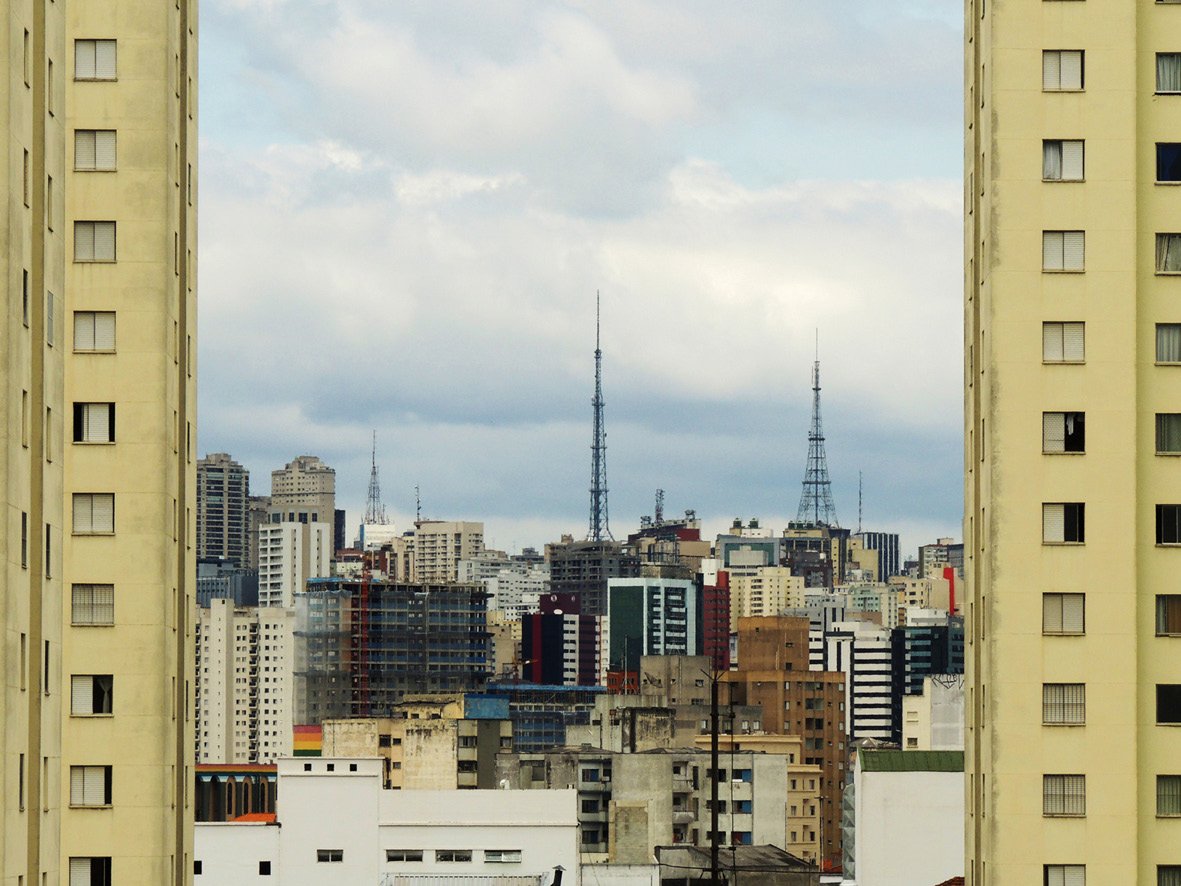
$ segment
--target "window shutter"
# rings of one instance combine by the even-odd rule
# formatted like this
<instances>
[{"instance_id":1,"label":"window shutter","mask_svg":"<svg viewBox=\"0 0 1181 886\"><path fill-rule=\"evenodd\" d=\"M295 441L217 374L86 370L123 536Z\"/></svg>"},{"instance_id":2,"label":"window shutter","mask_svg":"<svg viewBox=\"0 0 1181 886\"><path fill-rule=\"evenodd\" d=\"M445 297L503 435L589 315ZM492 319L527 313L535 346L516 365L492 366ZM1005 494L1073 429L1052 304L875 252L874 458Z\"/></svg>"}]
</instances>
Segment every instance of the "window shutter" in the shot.
<instances>
[{"instance_id":1,"label":"window shutter","mask_svg":"<svg viewBox=\"0 0 1181 886\"><path fill-rule=\"evenodd\" d=\"M1060 504L1043 504L1043 542L1060 543L1064 541L1064 506Z\"/></svg>"},{"instance_id":2,"label":"window shutter","mask_svg":"<svg viewBox=\"0 0 1181 886\"><path fill-rule=\"evenodd\" d=\"M1045 322L1043 326L1043 360L1049 362L1061 362L1064 358L1064 323Z\"/></svg>"},{"instance_id":3,"label":"window shutter","mask_svg":"<svg viewBox=\"0 0 1181 886\"><path fill-rule=\"evenodd\" d=\"M1059 68L1060 72L1059 83L1059 89L1083 89L1083 52L1079 50L1064 50L1059 52Z\"/></svg>"},{"instance_id":4,"label":"window shutter","mask_svg":"<svg viewBox=\"0 0 1181 886\"><path fill-rule=\"evenodd\" d=\"M78 766L70 766L70 805L75 806L83 805L85 801L84 778L84 767Z\"/></svg>"},{"instance_id":5,"label":"window shutter","mask_svg":"<svg viewBox=\"0 0 1181 886\"><path fill-rule=\"evenodd\" d=\"M99 79L115 79L117 74L116 61L116 48L117 44L115 40L96 40L94 44L94 76Z\"/></svg>"},{"instance_id":6,"label":"window shutter","mask_svg":"<svg viewBox=\"0 0 1181 886\"><path fill-rule=\"evenodd\" d=\"M1055 271L1063 269L1063 232L1055 231L1043 231L1043 270Z\"/></svg>"},{"instance_id":7,"label":"window shutter","mask_svg":"<svg viewBox=\"0 0 1181 886\"><path fill-rule=\"evenodd\" d=\"M1084 231L1067 231L1062 233L1063 243L1063 269L1070 271L1082 271L1084 267ZM97 247L97 235L96 237L96 249Z\"/></svg>"},{"instance_id":8,"label":"window shutter","mask_svg":"<svg viewBox=\"0 0 1181 886\"><path fill-rule=\"evenodd\" d=\"M69 886L92 886L91 871L91 859L88 857L71 857L69 860Z\"/></svg>"},{"instance_id":9,"label":"window shutter","mask_svg":"<svg viewBox=\"0 0 1181 886\"><path fill-rule=\"evenodd\" d=\"M1054 50L1043 51L1043 89L1061 89L1061 52Z\"/></svg>"},{"instance_id":10,"label":"window shutter","mask_svg":"<svg viewBox=\"0 0 1181 886\"><path fill-rule=\"evenodd\" d=\"M1060 594L1043 594L1043 632L1048 633L1062 633L1062 599Z\"/></svg>"},{"instance_id":11,"label":"window shutter","mask_svg":"<svg viewBox=\"0 0 1181 886\"><path fill-rule=\"evenodd\" d=\"M1062 161L1062 179L1067 180L1082 180L1084 176L1083 151L1083 141L1078 140L1061 141Z\"/></svg>"},{"instance_id":12,"label":"window shutter","mask_svg":"<svg viewBox=\"0 0 1181 886\"><path fill-rule=\"evenodd\" d=\"M111 428L111 410L112 404L104 403L83 403L83 441L88 442L108 442L112 441Z\"/></svg>"},{"instance_id":13,"label":"window shutter","mask_svg":"<svg viewBox=\"0 0 1181 886\"><path fill-rule=\"evenodd\" d=\"M71 680L71 714L93 714L93 677L89 675L72 675Z\"/></svg>"},{"instance_id":14,"label":"window shutter","mask_svg":"<svg viewBox=\"0 0 1181 886\"><path fill-rule=\"evenodd\" d=\"M92 505L92 495L83 493L74 493L73 498L73 517L72 524L74 533L87 533L93 531Z\"/></svg>"},{"instance_id":15,"label":"window shutter","mask_svg":"<svg viewBox=\"0 0 1181 886\"><path fill-rule=\"evenodd\" d=\"M94 494L92 498L93 502L92 518L93 524L93 531L100 532L114 532L114 494Z\"/></svg>"},{"instance_id":16,"label":"window shutter","mask_svg":"<svg viewBox=\"0 0 1181 886\"><path fill-rule=\"evenodd\" d=\"M1084 613L1085 596L1081 594L1062 595L1061 631L1071 633L1083 633L1085 628Z\"/></svg>"},{"instance_id":17,"label":"window shutter","mask_svg":"<svg viewBox=\"0 0 1181 886\"><path fill-rule=\"evenodd\" d=\"M106 805L106 794L105 785L106 779L105 766L85 766L84 771L84 805Z\"/></svg>"},{"instance_id":18,"label":"window shutter","mask_svg":"<svg viewBox=\"0 0 1181 886\"><path fill-rule=\"evenodd\" d=\"M77 624L93 623L93 609L90 585L73 585L72 592L71 621Z\"/></svg>"},{"instance_id":19,"label":"window shutter","mask_svg":"<svg viewBox=\"0 0 1181 886\"><path fill-rule=\"evenodd\" d=\"M1062 323L1063 355L1062 359L1069 361L1075 361L1082 362L1085 358L1085 324L1081 322Z\"/></svg>"},{"instance_id":20,"label":"window shutter","mask_svg":"<svg viewBox=\"0 0 1181 886\"><path fill-rule=\"evenodd\" d=\"M96 165L96 133L92 130L75 130L75 160L74 165L76 169L94 169Z\"/></svg>"},{"instance_id":21,"label":"window shutter","mask_svg":"<svg viewBox=\"0 0 1181 886\"><path fill-rule=\"evenodd\" d=\"M94 261L94 222L76 221L74 228L74 261Z\"/></svg>"},{"instance_id":22,"label":"window shutter","mask_svg":"<svg viewBox=\"0 0 1181 886\"><path fill-rule=\"evenodd\" d=\"M94 238L94 259L102 261L114 261L116 257L115 234L115 222L93 222Z\"/></svg>"},{"instance_id":23,"label":"window shutter","mask_svg":"<svg viewBox=\"0 0 1181 886\"><path fill-rule=\"evenodd\" d=\"M75 79L93 79L95 75L95 64L96 56L94 40L75 40Z\"/></svg>"},{"instance_id":24,"label":"window shutter","mask_svg":"<svg viewBox=\"0 0 1181 886\"><path fill-rule=\"evenodd\" d=\"M95 156L94 168L101 170L112 170L116 168L116 132L112 130L101 130L94 133Z\"/></svg>"},{"instance_id":25,"label":"window shutter","mask_svg":"<svg viewBox=\"0 0 1181 886\"><path fill-rule=\"evenodd\" d=\"M1066 865L1064 868L1063 886L1085 886L1085 865Z\"/></svg>"},{"instance_id":26,"label":"window shutter","mask_svg":"<svg viewBox=\"0 0 1181 886\"><path fill-rule=\"evenodd\" d=\"M94 349L105 351L115 351L115 312L95 312L93 316L94 330Z\"/></svg>"},{"instance_id":27,"label":"window shutter","mask_svg":"<svg viewBox=\"0 0 1181 886\"><path fill-rule=\"evenodd\" d=\"M114 585L93 585L92 592L93 620L95 624L114 624L113 610L114 604Z\"/></svg>"},{"instance_id":28,"label":"window shutter","mask_svg":"<svg viewBox=\"0 0 1181 886\"><path fill-rule=\"evenodd\" d=\"M1057 412L1043 414L1043 452L1065 452L1065 414Z\"/></svg>"},{"instance_id":29,"label":"window shutter","mask_svg":"<svg viewBox=\"0 0 1181 886\"><path fill-rule=\"evenodd\" d=\"M74 349L80 351L95 350L95 323L96 315L92 312L85 312L79 311L74 313Z\"/></svg>"}]
</instances>

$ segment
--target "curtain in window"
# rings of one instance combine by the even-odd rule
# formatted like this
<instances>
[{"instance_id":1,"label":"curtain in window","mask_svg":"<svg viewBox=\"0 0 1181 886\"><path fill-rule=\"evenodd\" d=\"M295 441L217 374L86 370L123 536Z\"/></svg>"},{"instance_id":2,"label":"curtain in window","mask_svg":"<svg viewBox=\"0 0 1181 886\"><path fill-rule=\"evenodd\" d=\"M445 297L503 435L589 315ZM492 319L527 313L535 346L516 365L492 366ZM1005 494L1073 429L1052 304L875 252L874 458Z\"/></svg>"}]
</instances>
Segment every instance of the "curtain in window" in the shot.
<instances>
[{"instance_id":1,"label":"curtain in window","mask_svg":"<svg viewBox=\"0 0 1181 886\"><path fill-rule=\"evenodd\" d=\"M1181 866L1175 865L1162 865L1157 867L1157 886L1181 886Z\"/></svg>"},{"instance_id":2,"label":"curtain in window","mask_svg":"<svg viewBox=\"0 0 1181 886\"><path fill-rule=\"evenodd\" d=\"M1043 141L1043 180L1061 180L1063 176L1063 158L1062 153L1063 143L1059 141Z\"/></svg>"},{"instance_id":3,"label":"curtain in window","mask_svg":"<svg viewBox=\"0 0 1181 886\"><path fill-rule=\"evenodd\" d=\"M1181 815L1181 775L1157 775L1157 815Z\"/></svg>"},{"instance_id":4,"label":"curtain in window","mask_svg":"<svg viewBox=\"0 0 1181 886\"><path fill-rule=\"evenodd\" d=\"M1156 452L1181 452L1181 414L1156 414Z\"/></svg>"},{"instance_id":5,"label":"curtain in window","mask_svg":"<svg viewBox=\"0 0 1181 886\"><path fill-rule=\"evenodd\" d=\"M1156 328L1157 334L1157 362L1181 362L1181 324L1158 324Z\"/></svg>"},{"instance_id":6,"label":"curtain in window","mask_svg":"<svg viewBox=\"0 0 1181 886\"><path fill-rule=\"evenodd\" d=\"M1158 53L1156 57L1157 61L1157 84L1156 89L1157 93L1176 92L1181 92L1181 54L1175 53Z\"/></svg>"},{"instance_id":7,"label":"curtain in window","mask_svg":"<svg viewBox=\"0 0 1181 886\"><path fill-rule=\"evenodd\" d=\"M1156 269L1158 273L1181 273L1181 234L1169 233L1156 235Z\"/></svg>"},{"instance_id":8,"label":"curtain in window","mask_svg":"<svg viewBox=\"0 0 1181 886\"><path fill-rule=\"evenodd\" d=\"M1181 634L1181 595L1158 595L1156 599L1157 611L1157 634Z\"/></svg>"}]
</instances>

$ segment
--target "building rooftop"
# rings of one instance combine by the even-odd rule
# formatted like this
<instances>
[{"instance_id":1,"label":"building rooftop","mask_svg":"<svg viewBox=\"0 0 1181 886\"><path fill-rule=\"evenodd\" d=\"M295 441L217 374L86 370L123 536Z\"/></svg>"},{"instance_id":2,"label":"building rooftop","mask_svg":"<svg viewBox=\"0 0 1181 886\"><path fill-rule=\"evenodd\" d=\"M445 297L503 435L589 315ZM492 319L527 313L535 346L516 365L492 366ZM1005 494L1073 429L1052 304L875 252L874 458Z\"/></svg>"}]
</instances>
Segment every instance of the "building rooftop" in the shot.
<instances>
[{"instance_id":1,"label":"building rooftop","mask_svg":"<svg viewBox=\"0 0 1181 886\"><path fill-rule=\"evenodd\" d=\"M860 764L863 771L897 772L908 771L929 771L964 772L964 751L912 751L890 750L861 750L860 755Z\"/></svg>"}]
</instances>

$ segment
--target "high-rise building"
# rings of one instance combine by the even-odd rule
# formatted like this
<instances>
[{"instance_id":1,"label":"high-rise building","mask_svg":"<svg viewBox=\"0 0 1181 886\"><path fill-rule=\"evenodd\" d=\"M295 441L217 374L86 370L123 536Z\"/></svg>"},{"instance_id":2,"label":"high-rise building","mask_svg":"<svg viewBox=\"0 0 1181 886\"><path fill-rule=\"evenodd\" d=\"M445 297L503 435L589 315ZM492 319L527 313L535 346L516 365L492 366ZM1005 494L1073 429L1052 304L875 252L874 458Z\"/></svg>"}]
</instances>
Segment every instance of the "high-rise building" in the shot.
<instances>
[{"instance_id":1,"label":"high-rise building","mask_svg":"<svg viewBox=\"0 0 1181 886\"><path fill-rule=\"evenodd\" d=\"M875 577L877 581L884 582L890 577L901 573L900 554L900 537L898 533L876 532L865 531L855 534L855 538L860 539L863 547L868 550L874 550L878 552L879 564L878 573Z\"/></svg>"},{"instance_id":2,"label":"high-rise building","mask_svg":"<svg viewBox=\"0 0 1181 886\"><path fill-rule=\"evenodd\" d=\"M199 558L214 557L227 558L240 568L248 567L249 541L248 537L247 502L249 495L249 472L226 453L215 453L197 461L197 554Z\"/></svg>"},{"instance_id":3,"label":"high-rise building","mask_svg":"<svg viewBox=\"0 0 1181 886\"><path fill-rule=\"evenodd\" d=\"M299 456L286 465L284 469L272 471L270 511L270 522L323 522L334 528L329 537L330 545L334 541L335 505L335 471L315 456Z\"/></svg>"},{"instance_id":4,"label":"high-rise building","mask_svg":"<svg viewBox=\"0 0 1181 886\"><path fill-rule=\"evenodd\" d=\"M579 596L582 614L603 616L607 614L607 583L611 578L640 576L640 562L638 557L624 551L621 543L609 540L595 541L574 541L571 536L563 536L560 543L550 543L545 545L545 556L550 568L550 590L554 593L575 594Z\"/></svg>"},{"instance_id":5,"label":"high-rise building","mask_svg":"<svg viewBox=\"0 0 1181 886\"><path fill-rule=\"evenodd\" d=\"M0 122L8 158L0 167L0 260L7 297L0 362L7 404L0 419L6 458L0 481L7 527L1 538L7 572L0 584L0 724L0 883L13 884L120 882L182 885L191 882L192 842L191 619L195 574L195 318L196 3L139 3L132 14L116 14L111 5L36 2L5 4L0 31L4 72Z\"/></svg>"},{"instance_id":6,"label":"high-rise building","mask_svg":"<svg viewBox=\"0 0 1181 886\"><path fill-rule=\"evenodd\" d=\"M1176 305L1181 221L1177 216L1180 140L1172 134L1181 104L1181 37L1176 3L968 0L966 10L965 518L967 730L967 880L972 885L1030 882L1163 884L1181 882L1181 851L1174 816L1181 811L1177 758L1181 705L1181 648L1176 567L1181 476L1176 458L1181 324Z\"/></svg>"},{"instance_id":7,"label":"high-rise building","mask_svg":"<svg viewBox=\"0 0 1181 886\"><path fill-rule=\"evenodd\" d=\"M294 595L304 589L309 578L326 578L331 574L332 542L333 528L331 524L318 522L304 523L285 522L265 524L260 527L259 540L258 603L263 606L293 606Z\"/></svg>"},{"instance_id":8,"label":"high-rise building","mask_svg":"<svg viewBox=\"0 0 1181 886\"><path fill-rule=\"evenodd\" d=\"M637 671L642 657L648 655L698 656L704 647L704 616L701 590L695 582L681 579L646 578L610 579L608 583L608 611L605 634L608 651L608 665L611 670Z\"/></svg>"},{"instance_id":9,"label":"high-rise building","mask_svg":"<svg viewBox=\"0 0 1181 886\"><path fill-rule=\"evenodd\" d=\"M458 580L459 562L475 557L484 547L482 522L418 521L415 525L413 540L413 560L416 582L454 582Z\"/></svg>"}]
</instances>

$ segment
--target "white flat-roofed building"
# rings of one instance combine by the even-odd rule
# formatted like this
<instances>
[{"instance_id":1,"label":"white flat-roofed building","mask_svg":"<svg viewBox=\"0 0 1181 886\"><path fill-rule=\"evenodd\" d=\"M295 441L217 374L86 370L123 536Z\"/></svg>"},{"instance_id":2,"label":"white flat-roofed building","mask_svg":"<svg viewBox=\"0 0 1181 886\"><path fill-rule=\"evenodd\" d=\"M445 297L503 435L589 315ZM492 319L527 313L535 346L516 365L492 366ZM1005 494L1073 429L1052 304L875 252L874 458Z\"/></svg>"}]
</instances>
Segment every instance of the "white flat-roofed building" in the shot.
<instances>
[{"instance_id":1,"label":"white flat-roofed building","mask_svg":"<svg viewBox=\"0 0 1181 886\"><path fill-rule=\"evenodd\" d=\"M277 808L274 822L199 823L196 827L194 885L257 886L260 875L272 875L283 886L338 886L447 886L463 879L470 886L553 886L556 868L562 868L561 886L581 886L577 792L573 790L529 791L515 790L437 791L383 790L381 758L286 758L278 761Z\"/></svg>"}]
</instances>

